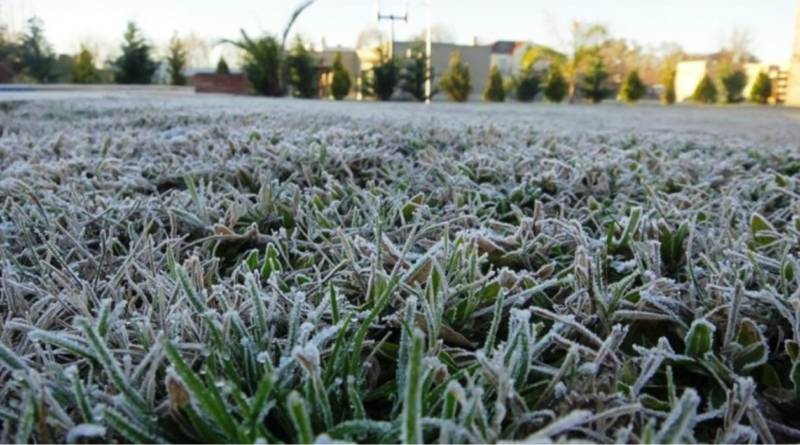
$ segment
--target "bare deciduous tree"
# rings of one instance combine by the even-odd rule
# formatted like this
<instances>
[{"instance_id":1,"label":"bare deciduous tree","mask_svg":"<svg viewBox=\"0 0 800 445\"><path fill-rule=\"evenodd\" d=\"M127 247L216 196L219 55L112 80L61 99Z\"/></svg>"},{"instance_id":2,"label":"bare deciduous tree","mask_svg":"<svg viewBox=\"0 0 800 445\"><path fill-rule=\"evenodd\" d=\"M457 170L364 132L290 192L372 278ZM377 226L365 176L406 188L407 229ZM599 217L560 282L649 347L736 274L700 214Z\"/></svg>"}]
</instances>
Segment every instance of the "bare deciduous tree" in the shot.
<instances>
[{"instance_id":1,"label":"bare deciduous tree","mask_svg":"<svg viewBox=\"0 0 800 445\"><path fill-rule=\"evenodd\" d=\"M188 34L181 39L185 50L187 54L187 66L193 68L207 67L211 66L211 61L210 57L211 47L209 43L209 39L205 39L192 32Z\"/></svg>"},{"instance_id":2,"label":"bare deciduous tree","mask_svg":"<svg viewBox=\"0 0 800 445\"><path fill-rule=\"evenodd\" d=\"M670 69L674 70L678 63L686 58L688 56L681 45L671 42L665 42L660 45L656 51L658 58L661 62L663 69Z\"/></svg>"},{"instance_id":3,"label":"bare deciduous tree","mask_svg":"<svg viewBox=\"0 0 800 445\"><path fill-rule=\"evenodd\" d=\"M731 30L722 46L723 50L727 55L730 60L726 61L732 66L736 66L753 61L755 59L752 55L753 36L748 27L741 26L734 26Z\"/></svg>"},{"instance_id":4,"label":"bare deciduous tree","mask_svg":"<svg viewBox=\"0 0 800 445\"><path fill-rule=\"evenodd\" d=\"M578 75L584 70L594 54L597 52L599 47L608 35L607 28L603 25L596 23L584 23L573 20L571 30L571 39L569 45L569 51L564 68L566 73L569 85L568 96L570 103L574 103Z\"/></svg>"},{"instance_id":5,"label":"bare deciduous tree","mask_svg":"<svg viewBox=\"0 0 800 445\"><path fill-rule=\"evenodd\" d=\"M384 35L382 31L376 27L372 27L364 30L359 33L356 44L356 48L361 48L378 46L384 39Z\"/></svg>"},{"instance_id":6,"label":"bare deciduous tree","mask_svg":"<svg viewBox=\"0 0 800 445\"><path fill-rule=\"evenodd\" d=\"M525 63L532 66L539 58L544 57L550 59L551 63L558 65L567 78L569 103L574 103L577 82L579 74L584 71L592 57L597 54L600 47L606 40L608 36L607 28L603 25L598 23L586 23L575 21L571 24L569 41L565 43L557 31L554 18L547 14L549 24L561 42L562 52L543 47L533 48L525 57Z\"/></svg>"}]
</instances>

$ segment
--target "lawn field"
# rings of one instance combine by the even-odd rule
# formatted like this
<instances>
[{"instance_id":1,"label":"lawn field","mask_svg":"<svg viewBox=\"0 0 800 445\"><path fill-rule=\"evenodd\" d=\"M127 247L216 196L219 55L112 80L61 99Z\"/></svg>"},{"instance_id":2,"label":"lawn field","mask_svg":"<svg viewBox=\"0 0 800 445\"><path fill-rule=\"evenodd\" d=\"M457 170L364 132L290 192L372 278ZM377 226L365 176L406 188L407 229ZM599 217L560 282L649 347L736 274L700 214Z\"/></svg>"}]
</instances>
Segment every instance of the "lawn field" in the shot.
<instances>
[{"instance_id":1,"label":"lawn field","mask_svg":"<svg viewBox=\"0 0 800 445\"><path fill-rule=\"evenodd\" d=\"M175 442L240 443L267 442L464 443L588 441L598 443L797 443L800 431L800 110L747 107L576 106L335 103L214 97L97 97L0 103L0 443Z\"/></svg>"}]
</instances>

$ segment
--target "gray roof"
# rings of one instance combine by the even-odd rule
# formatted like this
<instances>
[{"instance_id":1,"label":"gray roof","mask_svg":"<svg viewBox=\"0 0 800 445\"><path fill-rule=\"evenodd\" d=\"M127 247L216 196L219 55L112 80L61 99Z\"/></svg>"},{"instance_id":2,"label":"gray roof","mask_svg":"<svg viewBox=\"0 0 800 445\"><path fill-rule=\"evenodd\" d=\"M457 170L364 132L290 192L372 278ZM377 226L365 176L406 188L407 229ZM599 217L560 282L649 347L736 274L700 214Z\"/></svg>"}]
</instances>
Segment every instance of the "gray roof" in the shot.
<instances>
[{"instance_id":1,"label":"gray roof","mask_svg":"<svg viewBox=\"0 0 800 445\"><path fill-rule=\"evenodd\" d=\"M512 41L496 41L492 46L492 53L497 54L513 54L518 42Z\"/></svg>"}]
</instances>

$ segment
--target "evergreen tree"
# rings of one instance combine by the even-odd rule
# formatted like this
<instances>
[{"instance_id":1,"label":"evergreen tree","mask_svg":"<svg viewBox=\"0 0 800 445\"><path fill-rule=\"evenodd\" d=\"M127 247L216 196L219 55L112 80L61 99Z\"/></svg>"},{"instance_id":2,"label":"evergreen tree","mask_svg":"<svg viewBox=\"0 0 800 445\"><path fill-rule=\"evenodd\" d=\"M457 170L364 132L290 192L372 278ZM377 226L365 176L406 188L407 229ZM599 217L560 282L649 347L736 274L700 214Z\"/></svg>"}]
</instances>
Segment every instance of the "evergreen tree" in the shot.
<instances>
[{"instance_id":1,"label":"evergreen tree","mask_svg":"<svg viewBox=\"0 0 800 445\"><path fill-rule=\"evenodd\" d=\"M531 66L523 70L521 74L517 78L513 79L512 87L515 92L516 99L520 102L525 102L529 103L534 101L534 100L541 90L542 79L536 75Z\"/></svg>"},{"instance_id":2,"label":"evergreen tree","mask_svg":"<svg viewBox=\"0 0 800 445\"><path fill-rule=\"evenodd\" d=\"M349 73L343 64L342 55L340 51L337 51L333 65L333 77L331 87L331 92L335 100L341 100L348 96L350 92L352 84L352 81Z\"/></svg>"},{"instance_id":3,"label":"evergreen tree","mask_svg":"<svg viewBox=\"0 0 800 445\"><path fill-rule=\"evenodd\" d=\"M45 38L42 22L39 18L34 17L29 19L27 32L23 35L17 50L21 72L40 83L46 83L55 81L56 74L56 64L57 58L50 45Z\"/></svg>"},{"instance_id":4,"label":"evergreen tree","mask_svg":"<svg viewBox=\"0 0 800 445\"><path fill-rule=\"evenodd\" d=\"M17 44L9 38L7 30L5 27L0 27L0 82L10 82L18 71L19 65L17 61L19 49Z\"/></svg>"},{"instance_id":5,"label":"evergreen tree","mask_svg":"<svg viewBox=\"0 0 800 445\"><path fill-rule=\"evenodd\" d=\"M718 91L712 79L707 74L699 83L693 95L693 100L698 103L707 104L712 104L717 102Z\"/></svg>"},{"instance_id":6,"label":"evergreen tree","mask_svg":"<svg viewBox=\"0 0 800 445\"><path fill-rule=\"evenodd\" d=\"M624 102L635 103L642 99L647 94L647 87L646 85L639 75L638 71L634 70L627 75L621 87L620 97Z\"/></svg>"},{"instance_id":7,"label":"evergreen tree","mask_svg":"<svg viewBox=\"0 0 800 445\"><path fill-rule=\"evenodd\" d=\"M605 87L605 82L609 75L600 57L595 57L593 60L589 70L583 77L581 90L587 99L596 104L601 102L611 95L611 91Z\"/></svg>"},{"instance_id":8,"label":"evergreen tree","mask_svg":"<svg viewBox=\"0 0 800 445\"><path fill-rule=\"evenodd\" d=\"M665 69L663 77L664 88L665 88L661 98L663 103L667 105L672 105L676 103L677 98L675 85L676 73L674 69Z\"/></svg>"},{"instance_id":9,"label":"evergreen tree","mask_svg":"<svg viewBox=\"0 0 800 445\"><path fill-rule=\"evenodd\" d=\"M172 37L169 48L169 53L166 60L170 82L170 85L177 86L183 86L187 84L187 78L184 73L187 65L187 52L184 44L176 35Z\"/></svg>"},{"instance_id":10,"label":"evergreen tree","mask_svg":"<svg viewBox=\"0 0 800 445\"><path fill-rule=\"evenodd\" d=\"M401 70L400 63L395 59L387 59L381 52L380 57L380 62L372 68L369 76L363 79L363 85L362 92L366 95L374 98L380 101L388 101L392 98L401 79ZM424 89L422 94L424 97Z\"/></svg>"},{"instance_id":11,"label":"evergreen tree","mask_svg":"<svg viewBox=\"0 0 800 445\"><path fill-rule=\"evenodd\" d=\"M760 72L751 91L750 98L752 101L760 104L767 104L772 95L772 81L767 73Z\"/></svg>"},{"instance_id":12,"label":"evergreen tree","mask_svg":"<svg viewBox=\"0 0 800 445\"><path fill-rule=\"evenodd\" d=\"M150 84L157 68L157 63L151 58L151 48L145 41L135 23L129 22L124 37L124 42L121 48L122 54L113 62L115 82L119 84Z\"/></svg>"},{"instance_id":13,"label":"evergreen tree","mask_svg":"<svg viewBox=\"0 0 800 445\"><path fill-rule=\"evenodd\" d=\"M60 54L56 60L53 81L57 83L71 83L71 73L74 67L75 61L76 61L74 56L67 54Z\"/></svg>"},{"instance_id":14,"label":"evergreen tree","mask_svg":"<svg viewBox=\"0 0 800 445\"><path fill-rule=\"evenodd\" d=\"M590 67L593 59L597 59L600 48L607 39L608 31L604 26L598 23L584 23L573 21L571 28L571 36L566 57L559 57L561 66L564 70L568 84L568 93L569 103L574 104L576 93L579 88L578 80L580 75L586 71L587 65Z\"/></svg>"},{"instance_id":15,"label":"evergreen tree","mask_svg":"<svg viewBox=\"0 0 800 445\"><path fill-rule=\"evenodd\" d=\"M441 89L445 92L452 101L459 102L466 102L473 88L472 84L471 73L467 64L462 61L459 51L454 51L449 64L449 69L442 77L440 84Z\"/></svg>"},{"instance_id":16,"label":"evergreen tree","mask_svg":"<svg viewBox=\"0 0 800 445\"><path fill-rule=\"evenodd\" d=\"M71 73L71 82L78 84L89 84L100 83L100 76L95 64L94 56L87 46L82 45L81 50L77 57Z\"/></svg>"},{"instance_id":17,"label":"evergreen tree","mask_svg":"<svg viewBox=\"0 0 800 445\"><path fill-rule=\"evenodd\" d=\"M559 65L552 65L548 73L545 83L544 94L547 101L554 103L559 103L563 101L567 94L568 90L568 84Z\"/></svg>"},{"instance_id":18,"label":"evergreen tree","mask_svg":"<svg viewBox=\"0 0 800 445\"><path fill-rule=\"evenodd\" d=\"M220 57L216 69L216 74L221 74L226 75L230 74L230 70L228 65L224 58L225 57Z\"/></svg>"},{"instance_id":19,"label":"evergreen tree","mask_svg":"<svg viewBox=\"0 0 800 445\"><path fill-rule=\"evenodd\" d=\"M311 99L317 97L318 91L319 70L318 61L308 50L299 36L298 36L294 46L288 56L289 82L292 88L292 96L298 98Z\"/></svg>"},{"instance_id":20,"label":"evergreen tree","mask_svg":"<svg viewBox=\"0 0 800 445\"><path fill-rule=\"evenodd\" d=\"M285 90L281 87L280 76L280 68L281 50L279 41L273 36L266 36L256 39L251 38L242 30L242 41L226 41L239 47L243 52L243 70L247 75L252 90L259 95L273 97L280 97L285 95Z\"/></svg>"},{"instance_id":21,"label":"evergreen tree","mask_svg":"<svg viewBox=\"0 0 800 445\"><path fill-rule=\"evenodd\" d=\"M428 75L427 70L427 58L423 46L420 42L417 42L410 47L410 55L404 62L400 74L399 84L400 90L412 96L416 101L423 102L427 99L425 91L427 80L435 78L433 72ZM434 88L431 92L431 99L437 92Z\"/></svg>"},{"instance_id":22,"label":"evergreen tree","mask_svg":"<svg viewBox=\"0 0 800 445\"><path fill-rule=\"evenodd\" d=\"M736 104L744 101L743 92L747 84L747 77L743 70L736 70L726 69L723 73L721 80L723 86L725 90L726 98L726 102L730 104Z\"/></svg>"},{"instance_id":23,"label":"evergreen tree","mask_svg":"<svg viewBox=\"0 0 800 445\"><path fill-rule=\"evenodd\" d=\"M505 102L506 96L503 77L502 74L495 64L493 65L490 74L490 78L484 93L484 100L490 102Z\"/></svg>"},{"instance_id":24,"label":"evergreen tree","mask_svg":"<svg viewBox=\"0 0 800 445\"><path fill-rule=\"evenodd\" d=\"M286 42L291 30L298 19L307 8L314 4L316 0L303 0L291 15L281 35L278 57L277 56L279 79L278 88L282 95L286 94L288 89L290 72L288 65L288 58L286 54Z\"/></svg>"},{"instance_id":25,"label":"evergreen tree","mask_svg":"<svg viewBox=\"0 0 800 445\"><path fill-rule=\"evenodd\" d=\"M285 48L287 37L296 22L304 10L311 6L315 0L304 0L293 12L283 31L281 39L271 35L267 35L256 39L251 38L244 30L240 30L241 40L223 40L223 42L233 44L244 52L242 69L247 75L251 87L254 92L260 95L275 97L281 97L286 95L289 82L289 70L287 66L287 58Z\"/></svg>"}]
</instances>

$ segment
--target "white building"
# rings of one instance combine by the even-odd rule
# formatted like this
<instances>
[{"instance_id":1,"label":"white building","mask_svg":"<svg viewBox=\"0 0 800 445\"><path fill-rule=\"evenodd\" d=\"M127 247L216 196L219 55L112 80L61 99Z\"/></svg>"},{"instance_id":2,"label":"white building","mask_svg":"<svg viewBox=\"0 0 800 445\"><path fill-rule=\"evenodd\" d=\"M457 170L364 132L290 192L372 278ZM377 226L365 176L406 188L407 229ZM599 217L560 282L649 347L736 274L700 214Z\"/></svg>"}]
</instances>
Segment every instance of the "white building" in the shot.
<instances>
[{"instance_id":1,"label":"white building","mask_svg":"<svg viewBox=\"0 0 800 445\"><path fill-rule=\"evenodd\" d=\"M463 62L468 65L471 73L473 88L470 100L480 100L488 83L492 60L492 46L474 45L457 45L446 43L433 43L431 60L435 78L433 84L437 85L442 74L448 71L450 59L455 51L459 52ZM368 72L380 61L380 54L377 48L359 48L357 52L360 63L359 72ZM407 57L412 46L418 42L398 41L394 43L394 54L398 57ZM446 100L446 95L440 94L434 96L434 101Z\"/></svg>"},{"instance_id":2,"label":"white building","mask_svg":"<svg viewBox=\"0 0 800 445\"><path fill-rule=\"evenodd\" d=\"M699 60L697 61L688 61L678 63L676 68L675 87L676 101L679 103L691 99L700 82L708 73L708 60Z\"/></svg>"}]
</instances>

